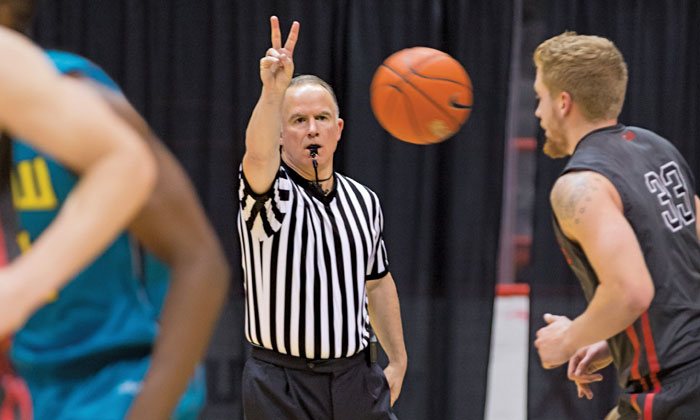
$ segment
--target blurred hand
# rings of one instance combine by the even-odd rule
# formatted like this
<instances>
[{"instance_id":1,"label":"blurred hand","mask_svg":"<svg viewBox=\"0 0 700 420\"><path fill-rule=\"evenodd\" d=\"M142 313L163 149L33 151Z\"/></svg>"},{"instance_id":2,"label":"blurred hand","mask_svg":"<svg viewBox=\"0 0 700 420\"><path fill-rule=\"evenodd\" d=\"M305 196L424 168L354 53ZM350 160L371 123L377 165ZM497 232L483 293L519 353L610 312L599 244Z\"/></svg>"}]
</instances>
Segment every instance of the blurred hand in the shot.
<instances>
[{"instance_id":1,"label":"blurred hand","mask_svg":"<svg viewBox=\"0 0 700 420\"><path fill-rule=\"evenodd\" d=\"M568 366L568 378L576 383L578 395L579 398L585 397L590 400L594 395L590 388L589 384L593 382L598 382L603 379L603 375L593 373L604 368L612 362L612 357L607 342L604 340L579 349L570 360Z\"/></svg>"},{"instance_id":2,"label":"blurred hand","mask_svg":"<svg viewBox=\"0 0 700 420\"><path fill-rule=\"evenodd\" d=\"M394 364L391 363L383 370L390 388L391 400L392 407L398 398L400 394L404 377L406 371L406 367L399 367Z\"/></svg>"},{"instance_id":3,"label":"blurred hand","mask_svg":"<svg viewBox=\"0 0 700 420\"><path fill-rule=\"evenodd\" d=\"M288 86L294 72L293 53L298 37L299 27L299 23L294 21L287 39L283 48L281 42L281 33L278 19L275 15L270 18L272 48L268 49L265 57L260 60L260 75L264 88L273 89L278 92L284 92Z\"/></svg>"},{"instance_id":4,"label":"blurred hand","mask_svg":"<svg viewBox=\"0 0 700 420\"><path fill-rule=\"evenodd\" d=\"M553 369L567 362L575 352L575 349L566 348L565 337L566 332L572 321L566 317L549 314L544 314L544 320L548 325L538 330L536 334L535 346L538 350L542 365L546 369Z\"/></svg>"}]
</instances>

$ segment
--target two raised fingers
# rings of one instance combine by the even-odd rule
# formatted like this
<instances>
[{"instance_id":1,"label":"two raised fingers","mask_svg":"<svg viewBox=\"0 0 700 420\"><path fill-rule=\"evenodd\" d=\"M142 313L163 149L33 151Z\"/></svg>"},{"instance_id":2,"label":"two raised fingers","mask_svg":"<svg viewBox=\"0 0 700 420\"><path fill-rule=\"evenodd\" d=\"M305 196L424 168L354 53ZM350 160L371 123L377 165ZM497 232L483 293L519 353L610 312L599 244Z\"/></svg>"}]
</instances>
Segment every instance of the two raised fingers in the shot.
<instances>
[{"instance_id":1,"label":"two raised fingers","mask_svg":"<svg viewBox=\"0 0 700 420\"><path fill-rule=\"evenodd\" d=\"M281 32L278 19L275 15L270 18L271 32L271 37L272 49L278 50L282 49L282 41ZM284 48L290 56L292 55L298 38L299 26L299 22L294 21L291 28L284 46Z\"/></svg>"}]
</instances>

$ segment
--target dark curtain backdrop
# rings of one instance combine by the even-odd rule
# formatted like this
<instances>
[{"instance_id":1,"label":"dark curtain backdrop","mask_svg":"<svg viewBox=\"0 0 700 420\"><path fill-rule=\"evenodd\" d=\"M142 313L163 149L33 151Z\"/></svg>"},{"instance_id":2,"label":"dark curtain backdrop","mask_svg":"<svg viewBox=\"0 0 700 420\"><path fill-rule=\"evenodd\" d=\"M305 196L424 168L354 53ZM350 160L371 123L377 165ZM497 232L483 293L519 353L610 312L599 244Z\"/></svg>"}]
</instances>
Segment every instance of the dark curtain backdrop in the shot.
<instances>
[{"instance_id":1,"label":"dark curtain backdrop","mask_svg":"<svg viewBox=\"0 0 700 420\"><path fill-rule=\"evenodd\" d=\"M579 33L601 35L613 40L625 57L629 68L629 83L626 100L620 119L622 123L648 128L666 137L679 148L695 172L696 178L700 175L700 79L700 3L694 0L657 1L653 0L598 1L556 0L540 0L539 9L542 13L543 27L542 40L567 30L574 30ZM526 278L532 283L531 316L531 342L537 329L543 326L542 316L545 311L575 316L581 313L586 304L577 281L568 268L554 238L551 222L548 194L556 177L564 166L565 160L553 161L540 154L538 161L534 234L533 264ZM614 372L611 368L604 372L605 383L594 385L595 398L591 401L577 399L574 385L567 380L565 367L550 372L542 369L535 351L530 355L528 415L530 419L602 419L616 402L617 384Z\"/></svg>"},{"instance_id":2,"label":"dark curtain backdrop","mask_svg":"<svg viewBox=\"0 0 700 420\"><path fill-rule=\"evenodd\" d=\"M240 419L240 374L247 350L242 333L242 293L237 234L235 230L237 171L244 149L244 130L260 91L258 61L269 46L269 15L280 15L284 37L293 19L301 21L300 37L295 54L297 73L315 73L330 82L336 89L346 127L336 158L336 168L373 188L382 200L386 223L385 234L393 274L399 290L409 362L402 395L395 408L401 419L483 419L501 202L502 167L512 16L511 1L469 0L433 0L237 1L45 0L33 33L41 45L82 53L104 67L121 85L126 93L180 160L193 180L234 267L230 301L220 323L206 364L209 377L209 402L203 419ZM369 87L373 72L386 56L400 49L419 45L433 47L449 52L469 70L474 86L475 108L469 121L455 137L441 144L427 147L405 144L389 137L376 122L369 107Z\"/></svg>"}]
</instances>

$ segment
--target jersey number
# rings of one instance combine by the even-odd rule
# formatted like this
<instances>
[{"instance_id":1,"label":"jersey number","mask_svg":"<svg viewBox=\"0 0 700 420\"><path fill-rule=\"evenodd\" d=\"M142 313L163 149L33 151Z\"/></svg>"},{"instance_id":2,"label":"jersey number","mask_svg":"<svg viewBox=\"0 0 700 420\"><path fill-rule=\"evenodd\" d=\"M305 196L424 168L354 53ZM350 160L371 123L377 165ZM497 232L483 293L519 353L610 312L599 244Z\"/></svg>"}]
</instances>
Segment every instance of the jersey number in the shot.
<instances>
[{"instance_id":1,"label":"jersey number","mask_svg":"<svg viewBox=\"0 0 700 420\"><path fill-rule=\"evenodd\" d=\"M686 226L696 221L691 202L691 198L688 193L687 185L677 164L675 161L670 161L661 167L659 173L652 171L645 174L646 186L651 193L656 195L661 205L664 209L661 214L665 224L673 233Z\"/></svg>"}]
</instances>

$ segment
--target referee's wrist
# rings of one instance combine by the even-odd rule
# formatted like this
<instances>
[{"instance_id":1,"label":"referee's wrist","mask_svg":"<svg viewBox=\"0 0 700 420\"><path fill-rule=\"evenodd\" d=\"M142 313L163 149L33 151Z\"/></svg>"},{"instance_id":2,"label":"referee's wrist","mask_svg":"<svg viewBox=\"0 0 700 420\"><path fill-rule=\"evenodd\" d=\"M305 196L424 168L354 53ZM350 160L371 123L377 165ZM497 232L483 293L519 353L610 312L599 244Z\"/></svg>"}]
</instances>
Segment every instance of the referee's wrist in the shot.
<instances>
[{"instance_id":1,"label":"referee's wrist","mask_svg":"<svg viewBox=\"0 0 700 420\"><path fill-rule=\"evenodd\" d=\"M402 368L405 370L407 366L407 357L405 353L401 355L398 355L388 356L389 362L391 365Z\"/></svg>"}]
</instances>

